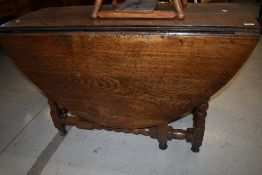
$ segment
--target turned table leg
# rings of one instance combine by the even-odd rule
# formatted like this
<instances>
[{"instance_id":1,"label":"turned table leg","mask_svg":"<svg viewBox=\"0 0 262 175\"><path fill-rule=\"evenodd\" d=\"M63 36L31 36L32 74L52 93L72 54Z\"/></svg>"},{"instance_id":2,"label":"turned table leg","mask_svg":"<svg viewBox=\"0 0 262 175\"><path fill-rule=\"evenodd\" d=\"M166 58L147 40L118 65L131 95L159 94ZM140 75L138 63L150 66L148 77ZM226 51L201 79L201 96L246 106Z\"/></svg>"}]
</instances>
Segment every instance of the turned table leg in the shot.
<instances>
[{"instance_id":1,"label":"turned table leg","mask_svg":"<svg viewBox=\"0 0 262 175\"><path fill-rule=\"evenodd\" d=\"M61 107L55 102L49 99L50 110L50 114L52 118L54 126L59 130L60 135L66 135L65 125L75 126L82 129L90 129L88 130L97 129L103 129L112 131L130 133L137 134L141 134L158 140L160 149L164 150L168 147L167 143L169 140L176 139L182 140L184 139L192 144L191 150L194 152L198 152L203 140L205 128L205 119L207 115L208 103L204 103L199 106L192 111L193 117L193 128L189 128L186 130L178 129L174 129L170 126L168 126L168 122L164 122L160 125L148 128L140 129L117 129L104 127L76 117L72 117L67 115L67 110Z\"/></svg>"},{"instance_id":2,"label":"turned table leg","mask_svg":"<svg viewBox=\"0 0 262 175\"><path fill-rule=\"evenodd\" d=\"M65 125L62 122L62 118L64 114L65 111L63 109L59 108L58 104L55 102L49 99L48 101L50 108L50 113L54 126L59 130L59 134L62 136L66 135Z\"/></svg>"},{"instance_id":3,"label":"turned table leg","mask_svg":"<svg viewBox=\"0 0 262 175\"><path fill-rule=\"evenodd\" d=\"M193 111L193 124L194 128L192 130L193 134L192 141L191 139L192 146L191 150L194 152L199 152L199 149L202 144L203 139L204 135L205 127L205 119L207 115L208 103L203 103Z\"/></svg>"},{"instance_id":4,"label":"turned table leg","mask_svg":"<svg viewBox=\"0 0 262 175\"><path fill-rule=\"evenodd\" d=\"M167 122L165 123L160 125L156 127L157 129L156 136L157 134L157 139L159 143L159 147L162 151L163 150L167 149L168 145L167 146L168 138L168 124Z\"/></svg>"}]
</instances>

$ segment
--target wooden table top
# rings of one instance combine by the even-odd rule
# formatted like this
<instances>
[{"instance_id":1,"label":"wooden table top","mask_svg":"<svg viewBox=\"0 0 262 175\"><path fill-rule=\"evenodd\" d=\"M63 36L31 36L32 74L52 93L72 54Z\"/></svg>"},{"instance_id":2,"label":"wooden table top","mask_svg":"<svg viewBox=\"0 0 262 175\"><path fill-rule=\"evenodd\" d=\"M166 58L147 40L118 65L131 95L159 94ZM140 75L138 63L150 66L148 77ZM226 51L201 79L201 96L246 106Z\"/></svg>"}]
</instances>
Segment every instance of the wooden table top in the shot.
<instances>
[{"instance_id":1,"label":"wooden table top","mask_svg":"<svg viewBox=\"0 0 262 175\"><path fill-rule=\"evenodd\" d=\"M184 20L172 19L91 19L90 15L93 6L79 6L46 8L26 15L11 21L1 26L0 31L4 32L16 30L54 30L58 31L87 30L115 30L148 31L175 30L188 31L192 30L225 32L226 31L251 31L257 33L260 31L260 26L255 17L258 10L258 7L254 5L227 3L197 3L199 4L189 3L185 9L186 17ZM111 7L109 5L105 8Z\"/></svg>"}]
</instances>

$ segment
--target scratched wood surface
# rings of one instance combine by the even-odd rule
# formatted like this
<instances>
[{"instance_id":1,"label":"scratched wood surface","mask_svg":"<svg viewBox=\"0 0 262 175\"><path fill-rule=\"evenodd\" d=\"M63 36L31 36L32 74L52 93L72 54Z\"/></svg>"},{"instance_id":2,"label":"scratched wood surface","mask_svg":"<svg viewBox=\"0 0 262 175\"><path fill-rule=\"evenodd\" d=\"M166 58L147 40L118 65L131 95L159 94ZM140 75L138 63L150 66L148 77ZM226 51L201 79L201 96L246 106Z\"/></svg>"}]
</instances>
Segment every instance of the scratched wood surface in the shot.
<instances>
[{"instance_id":1,"label":"scratched wood surface","mask_svg":"<svg viewBox=\"0 0 262 175\"><path fill-rule=\"evenodd\" d=\"M88 32L61 32L59 33L40 33L36 34L24 33L9 34L1 35L1 42L8 53L14 60L16 64L29 78L35 84L50 98L80 117L104 126L115 128L142 128L157 125L167 121L172 121L184 113L188 112L198 105L204 102L230 80L247 59L258 41L258 37L226 35L183 36L134 32L136 33Z\"/></svg>"}]
</instances>

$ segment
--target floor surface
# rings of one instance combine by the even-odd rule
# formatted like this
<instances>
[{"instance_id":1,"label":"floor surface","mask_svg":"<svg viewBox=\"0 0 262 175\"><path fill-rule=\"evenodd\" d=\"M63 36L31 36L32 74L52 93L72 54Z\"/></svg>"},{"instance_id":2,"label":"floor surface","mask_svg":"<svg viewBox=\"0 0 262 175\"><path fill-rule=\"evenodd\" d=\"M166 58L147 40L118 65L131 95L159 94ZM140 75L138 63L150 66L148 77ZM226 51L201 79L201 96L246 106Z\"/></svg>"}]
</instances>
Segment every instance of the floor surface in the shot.
<instances>
[{"instance_id":1,"label":"floor surface","mask_svg":"<svg viewBox=\"0 0 262 175\"><path fill-rule=\"evenodd\" d=\"M80 130L72 127L66 137L59 136L50 119L47 101L36 88L23 77L3 51L0 52L0 175L7 175L94 175L160 175L233 175L261 175L262 168L262 71L262 39L252 55L236 76L221 90L211 100L206 123L206 130L203 144L199 153L191 153L190 144L183 141L174 140L168 143L168 149L164 151L158 149L157 141L143 136L96 130L92 131ZM192 127L192 116L190 115L170 125L179 128Z\"/></svg>"}]
</instances>

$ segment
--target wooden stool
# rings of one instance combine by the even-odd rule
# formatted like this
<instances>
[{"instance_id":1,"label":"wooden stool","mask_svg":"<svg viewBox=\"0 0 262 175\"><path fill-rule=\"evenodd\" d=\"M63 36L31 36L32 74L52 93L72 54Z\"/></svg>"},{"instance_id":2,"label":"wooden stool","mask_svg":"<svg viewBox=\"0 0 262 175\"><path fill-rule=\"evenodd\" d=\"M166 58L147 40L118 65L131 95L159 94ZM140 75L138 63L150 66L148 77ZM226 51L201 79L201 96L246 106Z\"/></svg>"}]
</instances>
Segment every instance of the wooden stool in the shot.
<instances>
[{"instance_id":1,"label":"wooden stool","mask_svg":"<svg viewBox=\"0 0 262 175\"><path fill-rule=\"evenodd\" d=\"M99 17L100 18L173 18L177 17L178 19L182 19L186 16L183 10L183 6L187 5L188 1L186 0L170 0L170 2L174 8L175 11L166 11L156 10L157 4L158 4L158 0L127 0L122 4L120 4L118 8L117 5L117 0L112 0L112 6L113 6L112 10L101 10L103 0L96 0L94 8L91 17L95 19L95 18Z\"/></svg>"}]
</instances>

